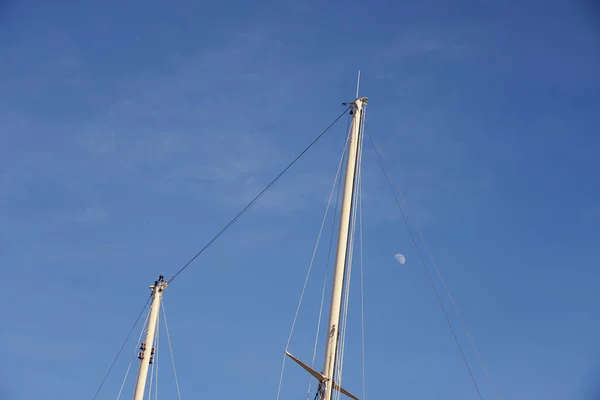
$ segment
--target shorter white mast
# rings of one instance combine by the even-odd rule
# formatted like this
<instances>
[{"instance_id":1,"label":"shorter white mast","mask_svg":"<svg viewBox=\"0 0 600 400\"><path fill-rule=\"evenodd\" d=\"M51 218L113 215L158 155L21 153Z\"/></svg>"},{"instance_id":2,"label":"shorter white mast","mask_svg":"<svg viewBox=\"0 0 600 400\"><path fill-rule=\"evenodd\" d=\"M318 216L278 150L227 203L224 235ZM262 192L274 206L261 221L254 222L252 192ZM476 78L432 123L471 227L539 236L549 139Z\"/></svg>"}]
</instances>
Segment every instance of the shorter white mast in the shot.
<instances>
[{"instance_id":1,"label":"shorter white mast","mask_svg":"<svg viewBox=\"0 0 600 400\"><path fill-rule=\"evenodd\" d=\"M145 341L141 344L139 357L141 361L138 373L136 385L133 400L143 400L145 391L149 366L152 363L154 354L154 343L158 318L163 292L168 284L161 275L151 288L153 299L151 305Z\"/></svg>"},{"instance_id":2,"label":"shorter white mast","mask_svg":"<svg viewBox=\"0 0 600 400\"><path fill-rule=\"evenodd\" d=\"M355 400L359 399L341 387L334 380L334 374L340 336L340 317L342 302L344 277L346 270L346 264L348 256L348 241L350 230L350 224L354 203L354 189L356 181L357 162L359 158L361 136L362 116L368 98L357 98L351 105L353 118L349 144L348 157L346 167L344 188L340 218L335 266L330 309L324 365L322 374L316 371L286 351L288 356L319 380L319 392L321 400L332 400L333 389L337 390Z\"/></svg>"}]
</instances>

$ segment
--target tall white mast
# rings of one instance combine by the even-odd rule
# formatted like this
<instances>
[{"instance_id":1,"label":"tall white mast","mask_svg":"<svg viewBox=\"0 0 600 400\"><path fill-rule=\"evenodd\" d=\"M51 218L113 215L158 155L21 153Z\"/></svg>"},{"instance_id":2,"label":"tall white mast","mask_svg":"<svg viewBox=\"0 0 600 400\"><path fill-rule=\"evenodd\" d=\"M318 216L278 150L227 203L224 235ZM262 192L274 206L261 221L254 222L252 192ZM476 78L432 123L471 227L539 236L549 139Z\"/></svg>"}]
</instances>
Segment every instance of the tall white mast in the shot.
<instances>
[{"instance_id":1,"label":"tall white mast","mask_svg":"<svg viewBox=\"0 0 600 400\"><path fill-rule=\"evenodd\" d=\"M368 98L358 98L351 104L353 119L349 142L349 148L345 174L345 180L340 219L332 292L323 372L319 373L305 363L286 351L286 355L293 360L313 376L319 380L319 390L320 400L332 400L333 390L337 390L354 400L359 400L356 396L342 388L334 379L334 373L336 365L336 357L340 335L339 327L342 302L345 270L348 254L348 243L350 228L351 213L354 201L354 189L356 181L357 162L359 158L361 135L361 126L363 119L363 113Z\"/></svg>"},{"instance_id":2,"label":"tall white mast","mask_svg":"<svg viewBox=\"0 0 600 400\"><path fill-rule=\"evenodd\" d=\"M353 199L360 138L360 131L363 111L367 98L358 98L351 104L353 117L345 177L344 189L342 201L334 275L325 355L324 365L322 375L327 379L322 382L322 400L331 400L334 387L333 381L339 338L339 329L342 294L344 279L351 214Z\"/></svg>"},{"instance_id":3,"label":"tall white mast","mask_svg":"<svg viewBox=\"0 0 600 400\"><path fill-rule=\"evenodd\" d=\"M139 357L141 361L138 373L136 385L133 400L143 400L145 391L149 366L153 359L154 354L154 350L153 346L155 337L157 323L163 292L168 284L161 275L151 288L153 294L153 298L150 310L150 314L148 320L148 325L145 340L141 345L140 349L141 351Z\"/></svg>"}]
</instances>

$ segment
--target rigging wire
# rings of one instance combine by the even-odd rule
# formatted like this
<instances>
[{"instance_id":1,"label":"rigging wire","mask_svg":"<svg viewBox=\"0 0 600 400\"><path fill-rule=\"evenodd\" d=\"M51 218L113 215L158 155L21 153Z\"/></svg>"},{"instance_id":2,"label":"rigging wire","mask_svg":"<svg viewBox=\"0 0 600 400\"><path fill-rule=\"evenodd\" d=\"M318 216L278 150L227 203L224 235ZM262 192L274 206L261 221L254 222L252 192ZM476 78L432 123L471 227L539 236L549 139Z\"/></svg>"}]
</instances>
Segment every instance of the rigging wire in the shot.
<instances>
[{"instance_id":1,"label":"rigging wire","mask_svg":"<svg viewBox=\"0 0 600 400\"><path fill-rule=\"evenodd\" d=\"M349 106L331 123L299 154L263 189L223 228L202 248L185 264L166 282L170 283L182 272L211 245L219 238L264 194L312 147L352 108ZM152 296L149 296L142 310L135 321L126 338L110 366L100 385L92 399L95 400L103 387L107 379L123 350L125 346L149 302Z\"/></svg>"},{"instance_id":2,"label":"rigging wire","mask_svg":"<svg viewBox=\"0 0 600 400\"><path fill-rule=\"evenodd\" d=\"M156 330L156 346L154 359L154 363L156 368L155 387L155 400L158 400L158 394L159 372L159 363L158 365L159 358L159 354L160 332L160 316L157 317ZM162 297L160 300L162 304Z\"/></svg>"},{"instance_id":3,"label":"rigging wire","mask_svg":"<svg viewBox=\"0 0 600 400\"><path fill-rule=\"evenodd\" d=\"M143 325L131 358L119 391L117 396L117 400L119 400L123 390L134 359L136 358L136 355L138 351L146 325L148 321L149 317L149 312L146 317L146 319Z\"/></svg>"},{"instance_id":4,"label":"rigging wire","mask_svg":"<svg viewBox=\"0 0 600 400\"><path fill-rule=\"evenodd\" d=\"M345 342L346 338L349 304L349 292L351 276L354 245L354 232L356 224L356 214L353 210L351 220L351 228L348 242L346 266L343 287L343 297L342 308L343 312L341 318L341 322L339 328L340 339L336 349L336 354L334 376L334 380L341 388L342 382L342 375L344 358ZM334 398L338 399L342 396L340 391L336 391L333 395ZM356 194L356 187L354 191Z\"/></svg>"},{"instance_id":5,"label":"rigging wire","mask_svg":"<svg viewBox=\"0 0 600 400\"><path fill-rule=\"evenodd\" d=\"M479 352L460 313L452 295L434 259L421 231L415 223L415 230L419 235L427 254L446 293L460 322L462 327L479 362L486 376L491 387L495 393L498 400L500 400L500 396L495 386ZM395 185L397 191L405 205L411 219L415 219L411 209L400 188L397 181L393 176L389 167L380 149L378 149L383 163L389 172L392 180ZM372 141L374 148L377 145Z\"/></svg>"},{"instance_id":6,"label":"rigging wire","mask_svg":"<svg viewBox=\"0 0 600 400\"><path fill-rule=\"evenodd\" d=\"M323 310L327 283L328 279L327 280L330 265L333 246L333 242L337 217L337 212L340 200L341 188L342 185L341 180L341 168L343 164L343 160L346 153L348 142L349 144L350 133L349 131L351 119L349 117L346 129L347 135L346 140L334 182L334 189L337 184L336 201L333 216L328 252L328 256L325 268L323 283L322 293L319 310L319 314L315 336L315 340L313 350L313 354L310 366L314 368L318 346L318 343L323 316ZM307 392L307 400L310 396L313 381L312 377L309 377L309 380Z\"/></svg>"},{"instance_id":7,"label":"rigging wire","mask_svg":"<svg viewBox=\"0 0 600 400\"><path fill-rule=\"evenodd\" d=\"M149 389L147 395L148 395L147 399L150 400L152 400L151 395L152 395L153 381L155 369L154 368L154 363L152 363L152 365L150 369L151 370L150 375Z\"/></svg>"},{"instance_id":8,"label":"rigging wire","mask_svg":"<svg viewBox=\"0 0 600 400\"><path fill-rule=\"evenodd\" d=\"M146 301L143 307L132 326L117 354L113 360L108 370L94 396L92 400L95 400L101 390L113 368L121 354L132 333L137 325L153 295L150 295Z\"/></svg>"},{"instance_id":9,"label":"rigging wire","mask_svg":"<svg viewBox=\"0 0 600 400\"><path fill-rule=\"evenodd\" d=\"M346 263L345 267L343 309L342 322L340 326L341 339L336 350L336 368L334 376L339 386L342 387L342 378L345 346L346 340L350 292L350 286L354 252L355 236L358 213L359 195L361 189L362 155L363 138L362 133L362 129L366 112L366 106L359 122L358 140L356 159L356 167L353 180L354 184L353 191L353 199L351 205L351 217L350 228L346 253ZM334 396L338 399L341 398L341 391L337 391Z\"/></svg>"},{"instance_id":10,"label":"rigging wire","mask_svg":"<svg viewBox=\"0 0 600 400\"><path fill-rule=\"evenodd\" d=\"M477 392L480 399L483 400L482 394L462 348L444 305L437 289L434 283L430 272L416 241L414 234L409 224L403 209L399 201L387 169L383 162L377 147L369 132L367 131L367 135L374 149L383 171L389 186L392 191L394 198L411 237L413 243L421 260L429 281L444 315L444 316L451 331L464 363L466 367Z\"/></svg>"},{"instance_id":11,"label":"rigging wire","mask_svg":"<svg viewBox=\"0 0 600 400\"><path fill-rule=\"evenodd\" d=\"M362 208L363 204L362 173L362 144L361 147L361 158L359 178L360 185L359 188L359 223L360 267L360 296L361 318L361 356L362 392L361 400L366 400L365 391L365 335L364 312L364 286L363 263L363 213ZM362 126L362 130L364 133L364 128L366 121L366 109L365 111L365 115Z\"/></svg>"},{"instance_id":12,"label":"rigging wire","mask_svg":"<svg viewBox=\"0 0 600 400\"><path fill-rule=\"evenodd\" d=\"M174 356L171 343L170 334L169 332L167 320L165 308L163 302L162 313L163 311L163 316L167 337L171 359L175 377L175 381L178 395L178 399L181 400L181 394L179 384L178 377L175 365Z\"/></svg>"},{"instance_id":13,"label":"rigging wire","mask_svg":"<svg viewBox=\"0 0 600 400\"><path fill-rule=\"evenodd\" d=\"M152 356L152 350L151 352L150 359L152 363L149 387L148 396L148 400L152 400L151 394L152 396L153 381L158 379L158 373L156 370L156 379L155 376L155 369L157 360L158 350L158 339L159 329L158 331L159 323L159 315L157 315L157 319L155 325L155 331L156 333L154 339L154 343L150 343L151 349L154 349L154 359Z\"/></svg>"},{"instance_id":14,"label":"rigging wire","mask_svg":"<svg viewBox=\"0 0 600 400\"><path fill-rule=\"evenodd\" d=\"M351 107L348 107L324 130L289 164L267 185L264 189L260 191L256 197L252 200L220 231L199 251L184 265L168 280L169 284L194 261L199 256L231 227L260 197L278 181L280 177L284 175L305 153L335 125L342 116L346 114Z\"/></svg>"},{"instance_id":15,"label":"rigging wire","mask_svg":"<svg viewBox=\"0 0 600 400\"><path fill-rule=\"evenodd\" d=\"M314 368L318 346L318 342L320 333L320 330L323 318L323 311L327 281L327 277L329 269L331 256L331 251L333 247L333 235L335 231L335 223L337 219L336 217L338 205L339 203L340 183L338 180L338 192L336 196L337 200L334 210L334 217L332 223L332 228L328 252L328 259L326 264L325 269L322 292L319 310L319 314L315 336L315 339L313 349L313 353L310 366ZM307 400L310 396L310 393L312 386L313 381L312 377L309 377L309 380L307 392Z\"/></svg>"},{"instance_id":16,"label":"rigging wire","mask_svg":"<svg viewBox=\"0 0 600 400\"><path fill-rule=\"evenodd\" d=\"M337 178L340 173L343 162L344 155L349 142L349 135L346 139L336 174L336 178L334 180L334 184L331 189L326 209L311 259L298 304L286 346L284 351L288 350L299 313L307 285L314 262L321 236L323 231L333 195ZM279 400L283 379L286 357L284 352L277 395L277 400ZM346 110L338 119L348 111Z\"/></svg>"}]
</instances>

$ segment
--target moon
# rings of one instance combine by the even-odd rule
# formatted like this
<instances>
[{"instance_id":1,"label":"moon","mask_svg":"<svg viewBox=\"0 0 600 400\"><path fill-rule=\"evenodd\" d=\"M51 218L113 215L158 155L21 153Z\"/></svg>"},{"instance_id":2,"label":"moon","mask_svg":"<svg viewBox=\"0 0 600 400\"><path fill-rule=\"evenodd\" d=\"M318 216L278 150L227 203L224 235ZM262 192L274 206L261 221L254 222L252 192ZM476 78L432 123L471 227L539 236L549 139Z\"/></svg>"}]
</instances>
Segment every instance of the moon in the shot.
<instances>
[{"instance_id":1,"label":"moon","mask_svg":"<svg viewBox=\"0 0 600 400\"><path fill-rule=\"evenodd\" d=\"M406 260L404 255L400 254L397 254L393 257L402 265L404 265Z\"/></svg>"}]
</instances>

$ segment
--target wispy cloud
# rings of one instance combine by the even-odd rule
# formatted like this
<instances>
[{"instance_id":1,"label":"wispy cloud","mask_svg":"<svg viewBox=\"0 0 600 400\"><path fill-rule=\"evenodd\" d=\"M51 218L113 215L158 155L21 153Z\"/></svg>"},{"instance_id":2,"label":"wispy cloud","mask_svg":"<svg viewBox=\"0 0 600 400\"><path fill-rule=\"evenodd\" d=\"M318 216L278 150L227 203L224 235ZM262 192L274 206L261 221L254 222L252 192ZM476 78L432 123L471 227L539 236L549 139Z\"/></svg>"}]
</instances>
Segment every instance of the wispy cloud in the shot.
<instances>
[{"instance_id":1,"label":"wispy cloud","mask_svg":"<svg viewBox=\"0 0 600 400\"><path fill-rule=\"evenodd\" d=\"M376 64L378 68L376 78L380 79L396 77L402 81L429 74L429 69L423 66L432 66L432 61L439 61L444 60L444 62L461 61L474 55L474 43L466 41L458 31L451 35L447 30L438 30L413 28L405 30L397 36L380 45L379 50L375 55ZM427 60L429 64L422 64ZM416 69L415 64L421 68ZM400 64L400 70L397 69Z\"/></svg>"},{"instance_id":2,"label":"wispy cloud","mask_svg":"<svg viewBox=\"0 0 600 400\"><path fill-rule=\"evenodd\" d=\"M408 31L392 40L382 55L382 58L387 60L391 59L404 58L434 54L455 55L464 47L452 41L448 37L444 37L440 34L436 35L419 31Z\"/></svg>"}]
</instances>

